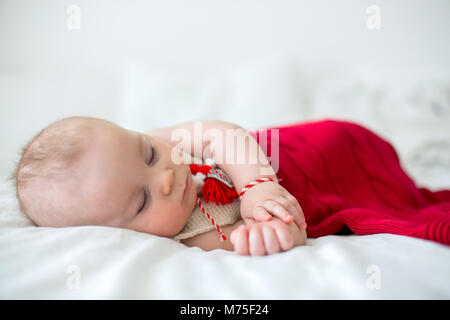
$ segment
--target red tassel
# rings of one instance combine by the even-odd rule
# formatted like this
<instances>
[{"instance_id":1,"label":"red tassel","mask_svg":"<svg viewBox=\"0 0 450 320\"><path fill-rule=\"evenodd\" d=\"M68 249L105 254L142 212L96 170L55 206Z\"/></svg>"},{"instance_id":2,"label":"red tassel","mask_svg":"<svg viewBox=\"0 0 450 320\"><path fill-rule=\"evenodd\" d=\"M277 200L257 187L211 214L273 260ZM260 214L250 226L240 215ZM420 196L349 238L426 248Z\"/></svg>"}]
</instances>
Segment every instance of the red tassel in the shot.
<instances>
[{"instance_id":1,"label":"red tassel","mask_svg":"<svg viewBox=\"0 0 450 320\"><path fill-rule=\"evenodd\" d=\"M215 178L207 178L202 190L203 199L207 202L211 201L215 202L217 206L219 203L223 204L227 204L232 202L234 198L239 197L234 187L229 187Z\"/></svg>"},{"instance_id":2,"label":"red tassel","mask_svg":"<svg viewBox=\"0 0 450 320\"><path fill-rule=\"evenodd\" d=\"M236 198L239 196L236 190L232 184L230 178L222 171L216 168L215 177L209 177L208 174L211 170L215 170L211 166L205 165L190 164L191 173L195 175L196 173L200 172L206 176L205 182L202 188L202 196L205 202L213 201L218 205L219 203L223 204L227 204L232 202L234 198ZM227 179L231 186L231 187L226 184L222 181Z\"/></svg>"},{"instance_id":3,"label":"red tassel","mask_svg":"<svg viewBox=\"0 0 450 320\"><path fill-rule=\"evenodd\" d=\"M224 204L231 203L233 199L239 196L232 183L230 178L221 170L212 168L211 166L205 165L190 164L191 173L195 175L200 172L205 176L205 182L202 188L202 194L203 198L206 202L213 201L218 205L219 203ZM227 239L220 228L215 222L214 220L204 208L198 196L197 197L197 202L203 213L211 222L215 227L219 233L222 241Z\"/></svg>"},{"instance_id":4,"label":"red tassel","mask_svg":"<svg viewBox=\"0 0 450 320\"><path fill-rule=\"evenodd\" d=\"M207 165L201 165L193 164L189 164L191 172L194 175L199 172L204 173L202 174L206 175L212 167Z\"/></svg>"}]
</instances>

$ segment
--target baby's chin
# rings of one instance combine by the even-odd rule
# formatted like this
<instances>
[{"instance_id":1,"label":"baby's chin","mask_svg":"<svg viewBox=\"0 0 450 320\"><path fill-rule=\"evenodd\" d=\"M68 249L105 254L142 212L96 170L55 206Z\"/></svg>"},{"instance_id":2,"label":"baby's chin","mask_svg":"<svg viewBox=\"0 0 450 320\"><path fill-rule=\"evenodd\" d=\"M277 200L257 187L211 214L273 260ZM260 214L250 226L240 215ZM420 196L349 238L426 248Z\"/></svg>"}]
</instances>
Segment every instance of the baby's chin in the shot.
<instances>
[{"instance_id":1,"label":"baby's chin","mask_svg":"<svg viewBox=\"0 0 450 320\"><path fill-rule=\"evenodd\" d=\"M191 215L194 210L197 203L196 201L197 199L195 191L194 193L195 193L192 197L192 199L190 203L188 205L188 210L185 211L182 217L179 217L179 226L177 222L177 229L175 230L175 234L172 235L174 236L181 232L188 221Z\"/></svg>"}]
</instances>

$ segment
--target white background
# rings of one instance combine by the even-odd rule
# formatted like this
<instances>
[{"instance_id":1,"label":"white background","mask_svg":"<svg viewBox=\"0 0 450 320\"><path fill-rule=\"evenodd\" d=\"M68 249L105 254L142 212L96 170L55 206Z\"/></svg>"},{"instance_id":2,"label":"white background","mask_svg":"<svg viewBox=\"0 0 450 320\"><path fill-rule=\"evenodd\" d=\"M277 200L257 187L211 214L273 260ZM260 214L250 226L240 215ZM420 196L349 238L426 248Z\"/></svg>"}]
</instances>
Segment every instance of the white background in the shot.
<instances>
[{"instance_id":1,"label":"white background","mask_svg":"<svg viewBox=\"0 0 450 320\"><path fill-rule=\"evenodd\" d=\"M254 128L316 118L337 117L359 121L390 140L399 151L407 169L423 184L433 187L450 187L449 160L444 151L450 150L449 59L450 2L445 0L417 1L364 1L356 0L334 1L268 1L180 0L158 1L2 1L0 8L0 175L7 175L13 167L20 150L40 129L59 118L74 115L85 115L109 119L136 131L201 118L218 118ZM381 28L372 30L366 26L370 15L366 11L371 4L380 8ZM81 9L79 29L71 30L66 26L70 16L66 11L71 4Z\"/></svg>"}]
</instances>

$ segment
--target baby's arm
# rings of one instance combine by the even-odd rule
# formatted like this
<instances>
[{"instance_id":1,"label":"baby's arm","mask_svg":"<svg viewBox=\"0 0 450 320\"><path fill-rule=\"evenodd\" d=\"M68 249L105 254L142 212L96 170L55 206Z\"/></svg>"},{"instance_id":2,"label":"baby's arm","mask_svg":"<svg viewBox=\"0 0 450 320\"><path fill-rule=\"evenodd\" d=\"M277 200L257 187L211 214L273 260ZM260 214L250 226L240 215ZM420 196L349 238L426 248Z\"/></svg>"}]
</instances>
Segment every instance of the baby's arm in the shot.
<instances>
[{"instance_id":1,"label":"baby's arm","mask_svg":"<svg viewBox=\"0 0 450 320\"><path fill-rule=\"evenodd\" d=\"M229 240L221 241L216 229L181 241L185 245L191 247L198 247L206 251L217 249L222 249L236 252L241 255L262 255L275 253L288 250L296 246L305 245L307 236L306 231L297 227L295 223L286 224L275 217L272 221L256 223L248 226L241 220L232 225L224 226L222 230Z\"/></svg>"},{"instance_id":2,"label":"baby's arm","mask_svg":"<svg viewBox=\"0 0 450 320\"><path fill-rule=\"evenodd\" d=\"M148 131L148 134L159 138L174 146L180 147L185 151L198 158L213 158L218 167L228 174L238 192L249 182L262 177L270 177L277 181L277 177L264 152L253 137L246 130L235 124L217 120L199 120L197 121L187 122L169 127L157 128ZM248 225L250 220L263 221L270 219L272 215L282 219L285 223L289 223L293 220L300 227L304 222L304 216L300 206L295 198L289 194L287 190L277 184L272 189L261 192L261 186L251 188L241 199L241 216ZM173 135L176 131L184 133L183 137L178 134ZM233 155L232 161L228 161L227 155ZM218 138L223 137L222 142ZM182 138L181 142L178 138Z\"/></svg>"},{"instance_id":3,"label":"baby's arm","mask_svg":"<svg viewBox=\"0 0 450 320\"><path fill-rule=\"evenodd\" d=\"M158 138L175 147L178 147L195 157L202 159L209 158L207 157L213 158L210 148L211 138L205 133L212 132L217 133L225 138L227 129L232 129L240 128L238 125L228 122L217 120L198 120L194 121L185 122L171 126L165 127L153 128L145 132L152 137ZM181 137L180 134L184 134Z\"/></svg>"},{"instance_id":4,"label":"baby's arm","mask_svg":"<svg viewBox=\"0 0 450 320\"><path fill-rule=\"evenodd\" d=\"M268 177L277 178L275 173L264 153L264 152L252 136L243 128L235 124L223 121L215 120L197 120L183 123L168 127L155 128L147 131L149 135L157 137L174 146L181 146L183 150L196 157L205 159L209 157L214 159L217 166L228 174L233 182L237 190L241 190L247 183L261 177ZM180 139L179 133L185 133L187 136ZM228 160L227 155L234 155L231 161ZM216 141L217 137L222 137L222 141ZM172 137L176 129L178 134L176 134Z\"/></svg>"}]
</instances>

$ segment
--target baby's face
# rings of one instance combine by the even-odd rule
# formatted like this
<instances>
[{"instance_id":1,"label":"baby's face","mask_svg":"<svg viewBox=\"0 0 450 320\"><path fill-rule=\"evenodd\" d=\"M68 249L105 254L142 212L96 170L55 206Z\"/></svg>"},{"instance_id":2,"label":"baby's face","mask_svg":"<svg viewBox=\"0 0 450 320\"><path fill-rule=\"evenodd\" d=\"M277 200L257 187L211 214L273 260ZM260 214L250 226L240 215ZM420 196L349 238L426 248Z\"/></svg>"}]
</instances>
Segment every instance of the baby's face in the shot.
<instances>
[{"instance_id":1,"label":"baby's face","mask_svg":"<svg viewBox=\"0 0 450 320\"><path fill-rule=\"evenodd\" d=\"M84 208L77 224L88 225L101 225L126 228L165 237L172 237L182 230L195 206L197 193L188 164L175 164L172 160L172 146L160 139L154 138L144 134L129 130L110 124L100 125L76 167L78 175L77 191L69 201L79 202L73 207Z\"/></svg>"}]
</instances>

